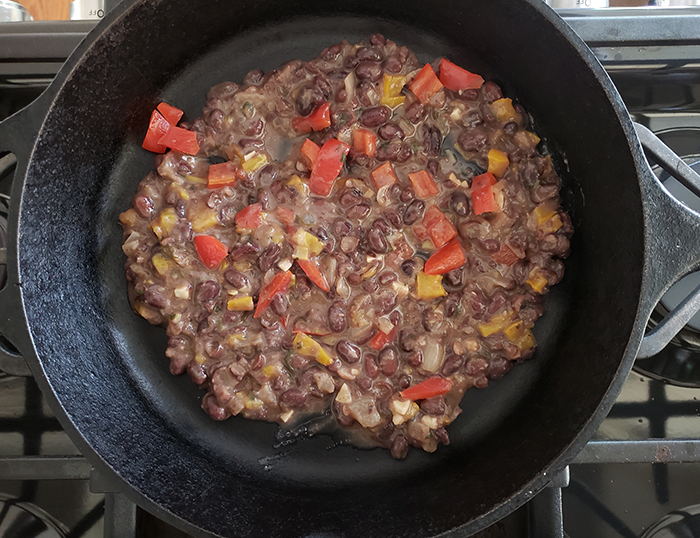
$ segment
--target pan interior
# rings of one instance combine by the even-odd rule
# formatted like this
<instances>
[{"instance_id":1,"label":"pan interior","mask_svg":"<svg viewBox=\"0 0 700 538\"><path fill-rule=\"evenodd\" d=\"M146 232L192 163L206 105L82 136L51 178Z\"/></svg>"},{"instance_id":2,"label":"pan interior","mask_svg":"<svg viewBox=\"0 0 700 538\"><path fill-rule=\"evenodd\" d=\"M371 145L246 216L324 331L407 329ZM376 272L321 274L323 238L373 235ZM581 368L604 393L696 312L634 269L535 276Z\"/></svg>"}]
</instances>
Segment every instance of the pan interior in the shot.
<instances>
[{"instance_id":1,"label":"pan interior","mask_svg":"<svg viewBox=\"0 0 700 538\"><path fill-rule=\"evenodd\" d=\"M615 377L632 328L640 292L643 231L636 168L612 104L578 52L530 3L504 0L449 2L350 2L342 13L316 1L292 8L285 2L237 2L234 14L229 1L137 2L89 48L63 85L41 133L26 181L20 216L21 269L26 312L41 367L75 434L134 488L143 501L209 532L224 535L272 536L284 528L290 537L331 531L348 536L431 536L471 521L478 527L502 513L495 509L509 500L525 501L527 486L573 442L597 409ZM168 374L164 330L146 324L131 311L127 300L118 214L128 208L139 181L152 167L152 157L139 147L150 112L161 99L182 107L190 120L199 116L208 88L224 80L240 81L251 68L269 70L292 58L311 59L327 46L343 39L357 43L377 31L410 48L425 62L443 55L498 82L536 118L536 128L550 140L565 185L563 196L577 228L564 281L548 295L546 315L537 323L538 354L486 389L468 391L463 403L464 414L450 427L451 444L430 455L413 450L405 461L393 461L386 451L337 446L326 436L279 448L274 447L275 425L234 418L217 424L200 411L201 393L188 379Z\"/></svg>"}]
</instances>

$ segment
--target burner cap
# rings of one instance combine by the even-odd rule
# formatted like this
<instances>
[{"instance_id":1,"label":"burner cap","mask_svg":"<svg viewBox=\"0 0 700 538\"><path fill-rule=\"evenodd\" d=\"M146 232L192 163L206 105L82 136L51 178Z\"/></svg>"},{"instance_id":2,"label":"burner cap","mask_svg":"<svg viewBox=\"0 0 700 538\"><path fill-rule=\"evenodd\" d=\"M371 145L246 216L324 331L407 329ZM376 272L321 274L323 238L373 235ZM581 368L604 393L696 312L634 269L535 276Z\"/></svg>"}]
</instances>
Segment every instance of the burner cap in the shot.
<instances>
[{"instance_id":1,"label":"burner cap","mask_svg":"<svg viewBox=\"0 0 700 538\"><path fill-rule=\"evenodd\" d=\"M22 502L17 499L13 499L7 496L0 496L0 537L7 538L66 538L68 531L62 524L40 508L30 503Z\"/></svg>"},{"instance_id":2,"label":"burner cap","mask_svg":"<svg viewBox=\"0 0 700 538\"><path fill-rule=\"evenodd\" d=\"M700 313L694 316L665 349L653 357L636 360L634 367L636 371L655 379L686 387L700 388ZM655 134L697 172L700 172L700 156L697 152L700 147L700 129L673 129ZM665 293L656 307L650 319L649 328L653 328L657 324L691 292L700 284L700 271L683 278ZM678 181L656 165L654 171L669 192L693 210L700 211L700 199Z\"/></svg>"},{"instance_id":3,"label":"burner cap","mask_svg":"<svg viewBox=\"0 0 700 538\"><path fill-rule=\"evenodd\" d=\"M688 507L673 511L662 517L659 521L648 528L640 538L684 538L700 536L700 505L693 505Z\"/></svg>"}]
</instances>

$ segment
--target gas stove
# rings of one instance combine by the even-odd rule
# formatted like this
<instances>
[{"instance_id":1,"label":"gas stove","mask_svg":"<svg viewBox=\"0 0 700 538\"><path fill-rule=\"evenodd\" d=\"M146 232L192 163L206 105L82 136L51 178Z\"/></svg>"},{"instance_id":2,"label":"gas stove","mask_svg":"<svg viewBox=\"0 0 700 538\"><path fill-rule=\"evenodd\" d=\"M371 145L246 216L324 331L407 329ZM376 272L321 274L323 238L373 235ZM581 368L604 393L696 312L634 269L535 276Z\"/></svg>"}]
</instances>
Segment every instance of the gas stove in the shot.
<instances>
[{"instance_id":1,"label":"gas stove","mask_svg":"<svg viewBox=\"0 0 700 538\"><path fill-rule=\"evenodd\" d=\"M654 357L638 360L608 418L570 467L529 503L477 536L490 537L651 538L700 535L700 332L700 316L695 317L663 351ZM187 536L135 506L113 485L95 472L56 421L21 358L13 355L0 334L0 396L0 538ZM594 50L620 92L634 120L649 127L691 166L700 171L700 8L560 9L560 13ZM37 98L81 39L93 26L95 21L0 24L0 120ZM12 173L12 156L0 157L0 265L3 261L4 232ZM691 275L665 295L650 322L650 327L700 282L700 275ZM700 211L700 201L659 168L658 177L687 205ZM106 10L117 3L106 1ZM0 287L4 277L0 266Z\"/></svg>"}]
</instances>

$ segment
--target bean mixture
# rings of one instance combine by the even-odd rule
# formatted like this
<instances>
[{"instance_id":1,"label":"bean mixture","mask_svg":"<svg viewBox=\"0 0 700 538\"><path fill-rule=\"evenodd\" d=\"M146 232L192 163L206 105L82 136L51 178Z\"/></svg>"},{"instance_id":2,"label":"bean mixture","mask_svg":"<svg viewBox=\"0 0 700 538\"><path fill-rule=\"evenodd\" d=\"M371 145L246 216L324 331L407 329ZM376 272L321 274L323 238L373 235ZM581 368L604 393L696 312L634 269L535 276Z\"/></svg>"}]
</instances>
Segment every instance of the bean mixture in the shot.
<instances>
[{"instance_id":1,"label":"bean mixture","mask_svg":"<svg viewBox=\"0 0 700 538\"><path fill-rule=\"evenodd\" d=\"M440 443L449 444L448 425L461 413L460 400L467 388L483 388L536 351L532 327L543 312L543 295L562 278L573 227L559 200L560 181L549 158L541 153L526 110L503 95L500 87L441 58L423 67L411 51L377 34L362 44L333 44L311 61L292 60L271 72L251 71L240 84L226 82L211 88L201 118L177 125L181 112L163 103L154 114L144 146L158 153L154 170L140 183L131 208L121 215L130 303L149 323L165 325L169 338L166 352L172 374L186 373L205 391L201 407L216 421L235 415L290 425L313 414L331 413L340 427L358 431L373 445L389 448L394 458L405 458L411 445L432 452Z\"/></svg>"}]
</instances>

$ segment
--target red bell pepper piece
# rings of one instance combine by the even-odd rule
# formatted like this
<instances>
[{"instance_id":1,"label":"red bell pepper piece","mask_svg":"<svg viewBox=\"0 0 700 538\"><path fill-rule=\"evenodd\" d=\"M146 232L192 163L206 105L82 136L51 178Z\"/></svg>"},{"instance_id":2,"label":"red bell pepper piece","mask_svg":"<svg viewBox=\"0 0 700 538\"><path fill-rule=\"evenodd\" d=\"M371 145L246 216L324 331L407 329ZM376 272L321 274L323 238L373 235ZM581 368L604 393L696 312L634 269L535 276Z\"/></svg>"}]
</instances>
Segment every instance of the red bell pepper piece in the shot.
<instances>
[{"instance_id":1,"label":"red bell pepper piece","mask_svg":"<svg viewBox=\"0 0 700 538\"><path fill-rule=\"evenodd\" d=\"M509 247L507 245L503 244L500 249L492 255L492 259L496 262L511 266L520 259L516 253Z\"/></svg>"},{"instance_id":2,"label":"red bell pepper piece","mask_svg":"<svg viewBox=\"0 0 700 538\"><path fill-rule=\"evenodd\" d=\"M426 228L423 223L418 223L413 226L413 231L417 238L421 240L421 241L428 237L428 233Z\"/></svg>"},{"instance_id":3,"label":"red bell pepper piece","mask_svg":"<svg viewBox=\"0 0 700 538\"><path fill-rule=\"evenodd\" d=\"M374 157L376 154L376 136L374 132L364 129L358 129L353 132L353 149L370 157Z\"/></svg>"},{"instance_id":4,"label":"red bell pepper piece","mask_svg":"<svg viewBox=\"0 0 700 538\"><path fill-rule=\"evenodd\" d=\"M313 164L320 150L319 146L308 138L305 139L301 149L301 153L305 160L308 167L312 167Z\"/></svg>"},{"instance_id":5,"label":"red bell pepper piece","mask_svg":"<svg viewBox=\"0 0 700 538\"><path fill-rule=\"evenodd\" d=\"M436 248L441 248L457 235L457 231L441 210L436 205L431 205L426 211L423 220L423 224L427 230L428 234Z\"/></svg>"},{"instance_id":6,"label":"red bell pepper piece","mask_svg":"<svg viewBox=\"0 0 700 538\"><path fill-rule=\"evenodd\" d=\"M330 108L330 103L327 102L316 108L312 113L307 116L298 116L292 119L292 128L299 133L307 133L311 131L318 131L326 128L331 125Z\"/></svg>"},{"instance_id":7,"label":"red bell pepper piece","mask_svg":"<svg viewBox=\"0 0 700 538\"><path fill-rule=\"evenodd\" d=\"M171 125L176 125L182 117L184 113L183 111L164 102L161 102L156 108Z\"/></svg>"},{"instance_id":8,"label":"red bell pepper piece","mask_svg":"<svg viewBox=\"0 0 700 538\"><path fill-rule=\"evenodd\" d=\"M442 84L449 89L456 92L461 90L472 89L478 89L484 84L484 79L480 76L470 72L443 58L440 64L440 74L439 79Z\"/></svg>"},{"instance_id":9,"label":"red bell pepper piece","mask_svg":"<svg viewBox=\"0 0 700 538\"><path fill-rule=\"evenodd\" d=\"M332 189L334 183L342 168L350 148L348 145L336 139L329 139L320 150L315 160L313 165L309 182L310 191L319 196L328 196Z\"/></svg>"},{"instance_id":10,"label":"red bell pepper piece","mask_svg":"<svg viewBox=\"0 0 700 538\"><path fill-rule=\"evenodd\" d=\"M430 64L426 64L409 86L409 90L423 103L427 102L431 97L441 89L443 85L438 78Z\"/></svg>"},{"instance_id":11,"label":"red bell pepper piece","mask_svg":"<svg viewBox=\"0 0 700 538\"><path fill-rule=\"evenodd\" d=\"M235 184L240 169L231 161L218 164L213 164L209 167L208 174L208 189L215 189Z\"/></svg>"},{"instance_id":12,"label":"red bell pepper piece","mask_svg":"<svg viewBox=\"0 0 700 538\"><path fill-rule=\"evenodd\" d=\"M417 196L420 198L427 198L439 194L439 190L431 174L426 170L422 170L413 173L409 173L409 178L413 186Z\"/></svg>"},{"instance_id":13,"label":"red bell pepper piece","mask_svg":"<svg viewBox=\"0 0 700 538\"><path fill-rule=\"evenodd\" d=\"M476 215L486 212L493 211L497 211L499 208L495 201L494 195L491 187L496 184L497 180L493 174L487 172L473 178L471 188L472 200L474 211Z\"/></svg>"},{"instance_id":14,"label":"red bell pepper piece","mask_svg":"<svg viewBox=\"0 0 700 538\"><path fill-rule=\"evenodd\" d=\"M451 389L453 384L451 380L443 378L439 376L433 376L424 381L406 389L400 393L402 397L412 400L421 400L441 395L447 394Z\"/></svg>"},{"instance_id":15,"label":"red bell pepper piece","mask_svg":"<svg viewBox=\"0 0 700 538\"><path fill-rule=\"evenodd\" d=\"M255 203L244 208L237 213L234 218L235 223L238 228L253 230L257 228L263 224L263 221L261 211L261 203Z\"/></svg>"},{"instance_id":16,"label":"red bell pepper piece","mask_svg":"<svg viewBox=\"0 0 700 538\"><path fill-rule=\"evenodd\" d=\"M393 184L399 182L391 162L388 161L383 164L371 172L371 178L378 190L384 186Z\"/></svg>"},{"instance_id":17,"label":"red bell pepper piece","mask_svg":"<svg viewBox=\"0 0 700 538\"><path fill-rule=\"evenodd\" d=\"M376 350L381 350L387 345L394 341L396 331L396 327L387 334L383 333L381 330L370 340L369 345L372 348Z\"/></svg>"},{"instance_id":18,"label":"red bell pepper piece","mask_svg":"<svg viewBox=\"0 0 700 538\"><path fill-rule=\"evenodd\" d=\"M192 155L196 155L199 151L200 147L197 141L196 133L192 131L171 125L168 130L158 142L158 143L185 154Z\"/></svg>"},{"instance_id":19,"label":"red bell pepper piece","mask_svg":"<svg viewBox=\"0 0 700 538\"><path fill-rule=\"evenodd\" d=\"M289 269L288 271L277 273L269 283L260 290L258 301L254 315L254 318L258 318L263 311L269 306L273 298L276 294L287 290L291 283L293 276Z\"/></svg>"},{"instance_id":20,"label":"red bell pepper piece","mask_svg":"<svg viewBox=\"0 0 700 538\"><path fill-rule=\"evenodd\" d=\"M142 146L145 149L152 152L163 153L168 149L165 145L159 143L159 141L168 131L171 125L163 115L156 110L153 110L149 122L148 129L143 141Z\"/></svg>"},{"instance_id":21,"label":"red bell pepper piece","mask_svg":"<svg viewBox=\"0 0 700 538\"><path fill-rule=\"evenodd\" d=\"M426 261L424 268L424 274L431 275L443 274L463 266L466 261L465 255L458 239L456 237L438 250Z\"/></svg>"},{"instance_id":22,"label":"red bell pepper piece","mask_svg":"<svg viewBox=\"0 0 700 538\"><path fill-rule=\"evenodd\" d=\"M214 237L206 235L201 235L193 238L194 247L200 259L208 269L212 269L218 266L221 262L228 254L228 248L222 243Z\"/></svg>"},{"instance_id":23,"label":"red bell pepper piece","mask_svg":"<svg viewBox=\"0 0 700 538\"><path fill-rule=\"evenodd\" d=\"M295 213L291 210L283 206L279 206L275 209L275 213L278 219L284 224L290 225L294 223L296 217Z\"/></svg>"},{"instance_id":24,"label":"red bell pepper piece","mask_svg":"<svg viewBox=\"0 0 700 538\"><path fill-rule=\"evenodd\" d=\"M321 289L327 293L330 289L329 285L325 276L320 270L318 262L315 260L301 260L297 260L299 265L312 282L313 282Z\"/></svg>"}]
</instances>

